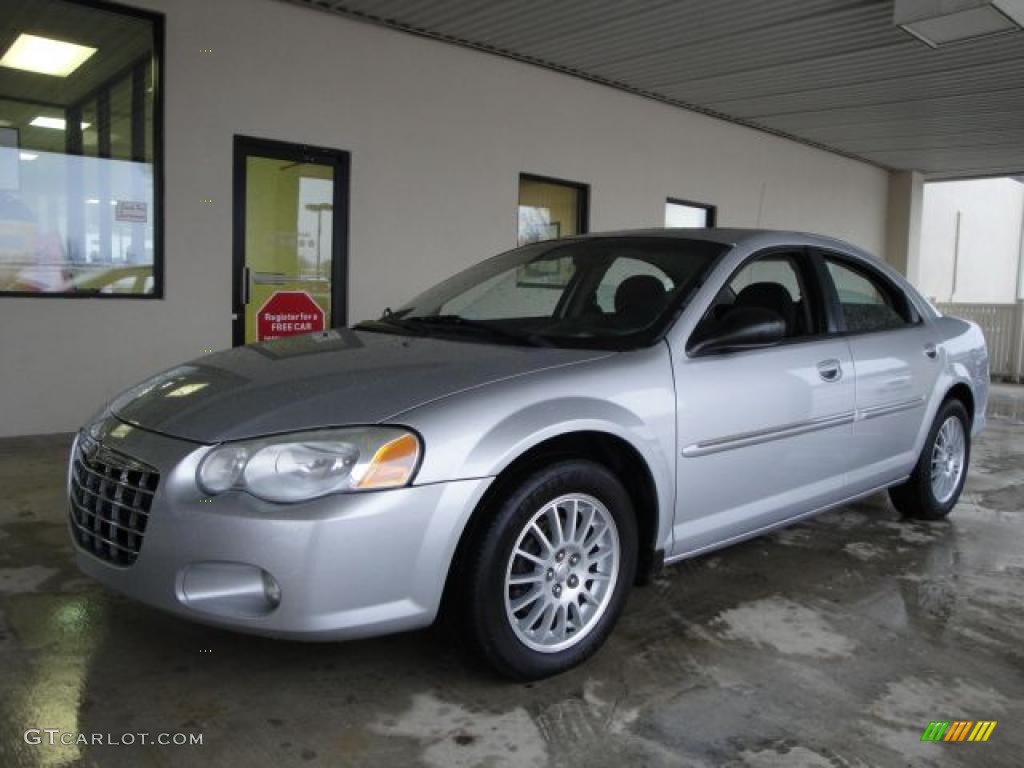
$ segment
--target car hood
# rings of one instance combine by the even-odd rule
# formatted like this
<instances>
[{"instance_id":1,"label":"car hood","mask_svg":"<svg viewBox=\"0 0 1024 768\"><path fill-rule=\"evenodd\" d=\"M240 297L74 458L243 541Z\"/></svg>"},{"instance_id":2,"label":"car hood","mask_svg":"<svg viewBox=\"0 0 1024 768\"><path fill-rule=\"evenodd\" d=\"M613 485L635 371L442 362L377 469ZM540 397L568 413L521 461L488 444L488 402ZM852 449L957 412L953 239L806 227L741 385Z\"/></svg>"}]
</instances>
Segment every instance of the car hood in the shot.
<instances>
[{"instance_id":1,"label":"car hood","mask_svg":"<svg viewBox=\"0 0 1024 768\"><path fill-rule=\"evenodd\" d=\"M419 405L492 382L548 368L572 364L609 355L607 351L559 349L443 340L341 329L249 345L209 355L164 372L119 395L109 408L119 419L146 429L206 444L316 428L380 422Z\"/></svg>"}]
</instances>

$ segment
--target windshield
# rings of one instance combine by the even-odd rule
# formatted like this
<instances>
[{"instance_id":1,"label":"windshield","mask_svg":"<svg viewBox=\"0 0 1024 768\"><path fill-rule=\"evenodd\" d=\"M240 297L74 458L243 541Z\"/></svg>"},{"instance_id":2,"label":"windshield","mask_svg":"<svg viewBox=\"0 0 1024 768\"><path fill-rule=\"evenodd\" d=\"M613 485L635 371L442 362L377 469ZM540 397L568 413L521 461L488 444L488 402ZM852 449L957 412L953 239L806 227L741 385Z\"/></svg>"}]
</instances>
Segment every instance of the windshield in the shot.
<instances>
[{"instance_id":1,"label":"windshield","mask_svg":"<svg viewBox=\"0 0 1024 768\"><path fill-rule=\"evenodd\" d=\"M648 237L607 237L532 244L488 259L435 286L396 311L357 327L371 331L465 338L471 340L553 346L625 349L648 345L659 338L686 304L706 272L727 247L704 241L652 236Z\"/></svg>"}]
</instances>

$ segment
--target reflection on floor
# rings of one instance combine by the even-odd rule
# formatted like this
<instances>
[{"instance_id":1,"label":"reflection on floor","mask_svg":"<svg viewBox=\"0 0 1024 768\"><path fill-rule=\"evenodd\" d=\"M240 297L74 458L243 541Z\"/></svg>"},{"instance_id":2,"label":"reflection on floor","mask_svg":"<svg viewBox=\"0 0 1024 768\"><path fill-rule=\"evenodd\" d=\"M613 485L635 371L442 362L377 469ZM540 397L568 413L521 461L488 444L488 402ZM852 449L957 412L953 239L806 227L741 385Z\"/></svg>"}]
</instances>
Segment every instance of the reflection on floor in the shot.
<instances>
[{"instance_id":1,"label":"reflection on floor","mask_svg":"<svg viewBox=\"0 0 1024 768\"><path fill-rule=\"evenodd\" d=\"M61 501L67 436L0 440L0 765L343 765L518 766L719 765L756 766L1019 765L1024 734L1024 388L994 387L989 431L977 442L966 494L947 524L902 523L883 494L770 536L668 569L651 587L634 591L624 619L604 650L587 665L556 679L526 686L496 681L457 651L450 636L439 630L347 644L313 645L257 639L189 624L119 598L79 576L73 565ZM25 743L28 728L102 734L202 733L202 746L108 745ZM930 720L998 720L988 744L920 742Z\"/></svg>"}]
</instances>

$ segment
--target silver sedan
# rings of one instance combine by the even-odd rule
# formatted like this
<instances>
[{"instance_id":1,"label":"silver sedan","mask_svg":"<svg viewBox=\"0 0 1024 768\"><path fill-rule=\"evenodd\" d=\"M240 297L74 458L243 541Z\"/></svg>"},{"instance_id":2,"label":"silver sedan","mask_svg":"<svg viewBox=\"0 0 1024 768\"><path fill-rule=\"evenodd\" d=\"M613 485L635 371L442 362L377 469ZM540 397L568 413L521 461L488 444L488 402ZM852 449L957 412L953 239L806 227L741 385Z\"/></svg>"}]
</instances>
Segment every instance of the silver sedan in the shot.
<instances>
[{"instance_id":1,"label":"silver sedan","mask_svg":"<svg viewBox=\"0 0 1024 768\"><path fill-rule=\"evenodd\" d=\"M885 488L905 515L937 520L952 511L965 481L972 439L984 426L989 360L977 326L942 315L886 264L840 241L795 233L711 229L620 232L531 244L483 261L370 323L219 352L169 370L120 395L77 436L69 469L69 528L84 572L141 601L198 621L264 635L329 640L407 630L432 623L443 604L461 618L484 657L500 672L521 679L543 677L579 663L599 648L611 631L633 586L664 565L742 540Z\"/></svg>"}]
</instances>

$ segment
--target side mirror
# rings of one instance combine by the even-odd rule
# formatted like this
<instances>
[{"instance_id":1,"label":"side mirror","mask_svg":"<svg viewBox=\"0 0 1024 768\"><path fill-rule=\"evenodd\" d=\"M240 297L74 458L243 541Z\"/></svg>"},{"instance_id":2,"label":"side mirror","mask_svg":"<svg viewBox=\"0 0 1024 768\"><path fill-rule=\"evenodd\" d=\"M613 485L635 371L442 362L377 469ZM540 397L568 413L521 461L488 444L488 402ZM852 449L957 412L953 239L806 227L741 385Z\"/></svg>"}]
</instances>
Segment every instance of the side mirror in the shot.
<instances>
[{"instance_id":1,"label":"side mirror","mask_svg":"<svg viewBox=\"0 0 1024 768\"><path fill-rule=\"evenodd\" d=\"M779 313L765 308L755 307L735 307L726 312L721 319L702 322L691 337L687 349L688 353L693 356L750 349L771 346L783 340L786 335L786 323Z\"/></svg>"}]
</instances>

